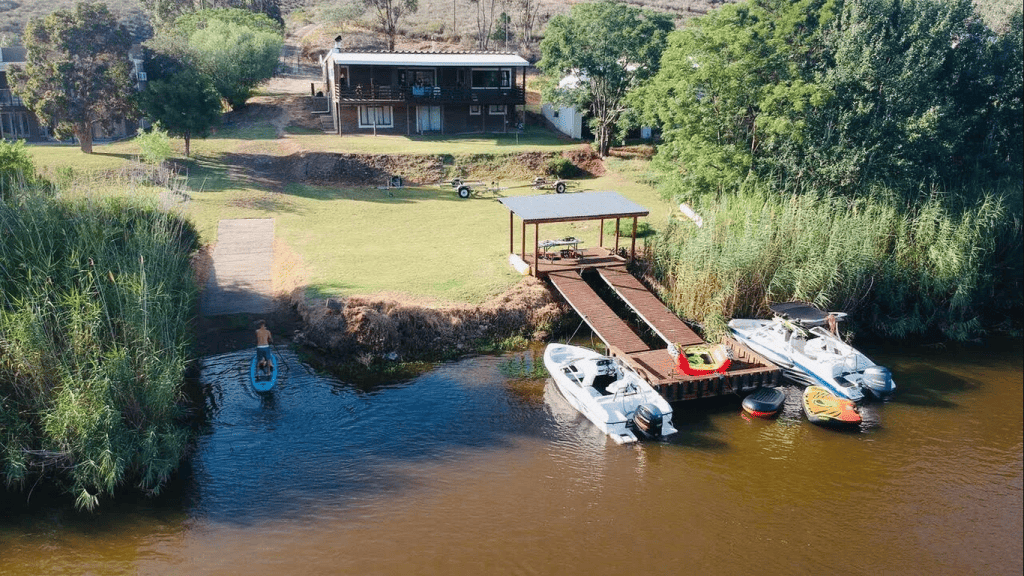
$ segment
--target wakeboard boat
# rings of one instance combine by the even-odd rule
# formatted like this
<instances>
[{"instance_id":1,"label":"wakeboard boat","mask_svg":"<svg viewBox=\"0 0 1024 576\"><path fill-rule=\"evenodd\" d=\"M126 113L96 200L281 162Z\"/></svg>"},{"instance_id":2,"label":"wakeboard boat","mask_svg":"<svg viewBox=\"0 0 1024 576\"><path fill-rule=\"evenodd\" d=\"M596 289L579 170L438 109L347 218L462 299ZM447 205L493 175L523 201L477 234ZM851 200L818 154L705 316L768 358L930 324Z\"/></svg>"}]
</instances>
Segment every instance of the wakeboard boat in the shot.
<instances>
[{"instance_id":1,"label":"wakeboard boat","mask_svg":"<svg viewBox=\"0 0 1024 576\"><path fill-rule=\"evenodd\" d=\"M741 342L779 366L787 378L799 384L822 386L838 397L858 402L867 397L882 399L889 397L896 388L889 370L876 364L837 336L834 326L847 315L841 312L825 312L812 305L799 302L790 302L769 307L775 315L771 320L749 319L734 319L729 322L730 329Z\"/></svg>"}]
</instances>

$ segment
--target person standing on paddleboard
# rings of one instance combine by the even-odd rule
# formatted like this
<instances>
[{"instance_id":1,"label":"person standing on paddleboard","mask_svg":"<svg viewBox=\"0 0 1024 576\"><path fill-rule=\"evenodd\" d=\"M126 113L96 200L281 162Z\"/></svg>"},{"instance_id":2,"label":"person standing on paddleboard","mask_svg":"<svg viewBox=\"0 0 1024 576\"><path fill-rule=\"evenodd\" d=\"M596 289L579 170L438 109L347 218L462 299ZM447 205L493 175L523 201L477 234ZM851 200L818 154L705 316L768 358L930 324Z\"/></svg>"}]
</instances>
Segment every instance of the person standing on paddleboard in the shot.
<instances>
[{"instance_id":1,"label":"person standing on paddleboard","mask_svg":"<svg viewBox=\"0 0 1024 576\"><path fill-rule=\"evenodd\" d=\"M257 366L259 370L265 373L269 372L270 366L270 346L272 343L272 337L271 333L266 327L266 322L263 320L259 320L256 332L257 346L256 350L257 354Z\"/></svg>"}]
</instances>

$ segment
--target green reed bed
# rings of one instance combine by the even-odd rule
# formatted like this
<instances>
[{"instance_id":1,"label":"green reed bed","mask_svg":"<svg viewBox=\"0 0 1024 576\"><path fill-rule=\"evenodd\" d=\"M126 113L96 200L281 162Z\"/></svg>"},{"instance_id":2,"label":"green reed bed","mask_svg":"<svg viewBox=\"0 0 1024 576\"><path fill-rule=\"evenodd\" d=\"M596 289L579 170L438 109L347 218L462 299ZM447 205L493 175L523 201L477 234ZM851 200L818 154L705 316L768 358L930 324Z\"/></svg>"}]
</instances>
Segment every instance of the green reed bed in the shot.
<instances>
[{"instance_id":1,"label":"green reed bed","mask_svg":"<svg viewBox=\"0 0 1024 576\"><path fill-rule=\"evenodd\" d=\"M33 477L45 476L64 486L81 508L94 508L100 499L129 482L146 491L157 492L184 455L189 434L183 424L181 381L191 353L191 318L197 291L188 260L197 245L197 235L191 225L141 200L110 197L100 199L81 196L54 199L35 192L24 192L0 204L0 402L0 474L8 485L24 485Z\"/></svg>"},{"instance_id":2,"label":"green reed bed","mask_svg":"<svg viewBox=\"0 0 1024 576\"><path fill-rule=\"evenodd\" d=\"M666 300L680 315L700 321L712 338L726 332L727 317L764 317L769 303L791 300L809 301L827 309L844 310L854 315L858 326L872 332L899 338L930 332L961 340L978 336L985 330L981 317L993 299L1002 299L1005 274L1020 276L1019 265L1007 264L1006 245L1020 246L1020 220L1008 217L1002 201L991 195L970 206L952 209L936 196L911 209L883 200L867 198L855 199L819 194L781 195L748 191L725 197L706 197L695 204L703 220L703 228L684 218L676 219L652 241L654 276L667 286ZM1018 307L1021 295L1011 296Z\"/></svg>"}]
</instances>

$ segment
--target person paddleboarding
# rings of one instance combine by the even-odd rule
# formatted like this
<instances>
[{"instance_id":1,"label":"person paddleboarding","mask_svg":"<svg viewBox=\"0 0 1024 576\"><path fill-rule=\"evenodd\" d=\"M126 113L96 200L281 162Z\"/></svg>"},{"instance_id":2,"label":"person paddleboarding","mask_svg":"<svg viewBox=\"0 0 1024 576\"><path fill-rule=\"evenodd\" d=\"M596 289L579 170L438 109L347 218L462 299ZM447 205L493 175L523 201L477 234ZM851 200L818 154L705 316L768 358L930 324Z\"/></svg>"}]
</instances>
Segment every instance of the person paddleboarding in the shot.
<instances>
[{"instance_id":1,"label":"person paddleboarding","mask_svg":"<svg viewBox=\"0 0 1024 576\"><path fill-rule=\"evenodd\" d=\"M256 351L257 355L257 367L264 375L268 374L271 369L270 354L270 347L273 341L271 332L266 327L266 322L263 320L259 320L256 332L255 331L257 343Z\"/></svg>"}]
</instances>

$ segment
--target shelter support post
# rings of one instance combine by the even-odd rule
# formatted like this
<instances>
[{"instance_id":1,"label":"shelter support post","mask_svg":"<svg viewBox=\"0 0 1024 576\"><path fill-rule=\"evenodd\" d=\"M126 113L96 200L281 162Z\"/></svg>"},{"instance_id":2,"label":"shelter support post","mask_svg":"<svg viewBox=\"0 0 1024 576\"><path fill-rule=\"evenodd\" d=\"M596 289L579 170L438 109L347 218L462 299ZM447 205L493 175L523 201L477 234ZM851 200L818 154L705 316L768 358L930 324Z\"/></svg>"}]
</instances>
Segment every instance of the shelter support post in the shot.
<instances>
[{"instance_id":1,"label":"shelter support post","mask_svg":"<svg viewBox=\"0 0 1024 576\"><path fill-rule=\"evenodd\" d=\"M521 253L520 255L523 260L526 261L525 256L525 245L526 223L524 219L521 226Z\"/></svg>"},{"instance_id":2,"label":"shelter support post","mask_svg":"<svg viewBox=\"0 0 1024 576\"><path fill-rule=\"evenodd\" d=\"M615 242L614 249L617 254L619 247L619 236L620 218L617 217L615 220Z\"/></svg>"},{"instance_id":3,"label":"shelter support post","mask_svg":"<svg viewBox=\"0 0 1024 576\"><path fill-rule=\"evenodd\" d=\"M603 247L603 234L604 218L600 218L599 235L599 247Z\"/></svg>"},{"instance_id":4,"label":"shelter support post","mask_svg":"<svg viewBox=\"0 0 1024 576\"><path fill-rule=\"evenodd\" d=\"M514 213L510 211L509 214L510 219L509 222L509 253L514 255Z\"/></svg>"},{"instance_id":5,"label":"shelter support post","mask_svg":"<svg viewBox=\"0 0 1024 576\"><path fill-rule=\"evenodd\" d=\"M534 248L534 258L535 262L534 271L534 277L538 276L540 259L539 256L539 223L535 223Z\"/></svg>"},{"instance_id":6,"label":"shelter support post","mask_svg":"<svg viewBox=\"0 0 1024 576\"><path fill-rule=\"evenodd\" d=\"M631 260L635 260L635 253L637 230L637 226L638 218L634 215L633 220L632 236L631 243Z\"/></svg>"}]
</instances>

